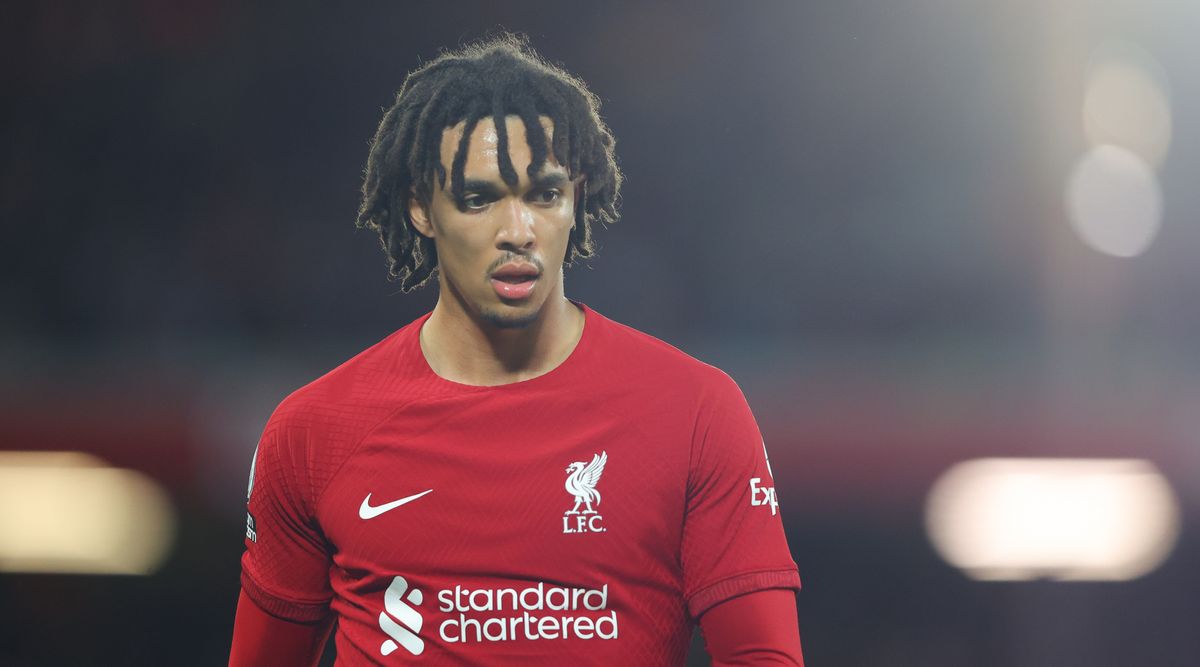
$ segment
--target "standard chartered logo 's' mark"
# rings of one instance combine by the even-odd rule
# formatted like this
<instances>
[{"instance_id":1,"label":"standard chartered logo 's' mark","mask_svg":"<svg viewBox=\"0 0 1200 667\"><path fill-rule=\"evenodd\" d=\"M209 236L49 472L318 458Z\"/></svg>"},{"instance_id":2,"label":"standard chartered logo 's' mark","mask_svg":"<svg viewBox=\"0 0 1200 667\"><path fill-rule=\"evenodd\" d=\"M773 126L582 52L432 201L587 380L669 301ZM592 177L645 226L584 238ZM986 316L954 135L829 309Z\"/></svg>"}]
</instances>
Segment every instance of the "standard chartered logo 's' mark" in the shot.
<instances>
[{"instance_id":1,"label":"standard chartered logo 's' mark","mask_svg":"<svg viewBox=\"0 0 1200 667\"><path fill-rule=\"evenodd\" d=\"M422 616L414 607L423 603L423 593L418 589L409 587L407 580L402 576L396 576L384 594L385 612L381 612L379 616L380 627L391 639L386 640L381 644L380 651L383 656L388 656L399 647L403 647L413 655L420 655L425 649L424 641L418 636L423 624Z\"/></svg>"}]
</instances>

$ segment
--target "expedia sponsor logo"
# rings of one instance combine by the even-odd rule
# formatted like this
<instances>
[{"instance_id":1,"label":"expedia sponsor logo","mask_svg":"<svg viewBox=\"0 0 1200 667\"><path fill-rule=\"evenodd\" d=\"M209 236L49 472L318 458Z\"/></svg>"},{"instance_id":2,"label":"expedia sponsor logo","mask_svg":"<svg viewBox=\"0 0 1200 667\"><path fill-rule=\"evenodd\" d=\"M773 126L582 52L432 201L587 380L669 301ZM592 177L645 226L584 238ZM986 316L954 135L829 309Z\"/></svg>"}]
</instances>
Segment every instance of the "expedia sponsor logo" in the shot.
<instances>
[{"instance_id":1,"label":"expedia sponsor logo","mask_svg":"<svg viewBox=\"0 0 1200 667\"><path fill-rule=\"evenodd\" d=\"M751 506L758 506L769 505L771 510L771 515L776 515L778 511L778 503L775 486L769 486L761 485L761 478L755 477L750 480L751 500Z\"/></svg>"},{"instance_id":2,"label":"expedia sponsor logo","mask_svg":"<svg viewBox=\"0 0 1200 667\"><path fill-rule=\"evenodd\" d=\"M596 589L554 586L539 582L526 588L468 588L461 586L440 590L436 595L437 611L448 616L438 624L438 637L447 645L467 645L497 642L570 639L607 640L619 638L618 613L609 609L608 583ZM397 575L385 593L385 611L379 615L380 628L390 637L381 644L380 651L385 657L401 646L416 656L424 652L425 642L419 635L424 624L421 605L425 598L403 577Z\"/></svg>"}]
</instances>

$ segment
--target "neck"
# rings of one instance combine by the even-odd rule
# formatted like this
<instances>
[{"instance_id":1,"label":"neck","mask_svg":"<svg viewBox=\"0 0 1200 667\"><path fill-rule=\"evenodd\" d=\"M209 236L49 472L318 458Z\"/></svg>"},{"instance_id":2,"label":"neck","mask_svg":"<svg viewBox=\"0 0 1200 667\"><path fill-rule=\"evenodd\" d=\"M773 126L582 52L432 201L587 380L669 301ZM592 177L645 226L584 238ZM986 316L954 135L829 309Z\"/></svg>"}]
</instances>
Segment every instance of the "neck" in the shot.
<instances>
[{"instance_id":1,"label":"neck","mask_svg":"<svg viewBox=\"0 0 1200 667\"><path fill-rule=\"evenodd\" d=\"M561 287L548 297L534 321L521 328L502 328L485 319L443 289L436 306L420 332L421 349L432 370L442 378L467 385L492 386L523 381L548 373L570 356L582 334L584 319L583 311L564 297Z\"/></svg>"}]
</instances>

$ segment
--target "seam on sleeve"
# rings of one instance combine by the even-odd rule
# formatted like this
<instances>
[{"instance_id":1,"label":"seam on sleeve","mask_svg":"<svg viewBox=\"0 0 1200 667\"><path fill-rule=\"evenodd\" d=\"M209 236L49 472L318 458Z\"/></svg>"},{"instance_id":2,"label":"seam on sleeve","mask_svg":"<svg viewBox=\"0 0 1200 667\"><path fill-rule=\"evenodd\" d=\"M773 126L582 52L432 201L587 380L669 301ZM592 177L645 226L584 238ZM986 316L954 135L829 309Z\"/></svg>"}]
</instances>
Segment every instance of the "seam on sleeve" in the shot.
<instances>
[{"instance_id":1,"label":"seam on sleeve","mask_svg":"<svg viewBox=\"0 0 1200 667\"><path fill-rule=\"evenodd\" d=\"M697 382L701 387L694 407L693 426L690 444L686 488L687 497L685 501L690 499L696 488L698 477L697 472L707 447L708 433L711 427L712 418L710 404L716 399L712 394L711 383L705 379L697 378ZM719 374L723 374L722 370L704 363L705 367ZM706 418L702 429L701 424L701 418Z\"/></svg>"},{"instance_id":2,"label":"seam on sleeve","mask_svg":"<svg viewBox=\"0 0 1200 667\"><path fill-rule=\"evenodd\" d=\"M697 619L712 606L734 597L755 591L774 588L800 589L801 584L797 569L793 567L789 569L777 569L748 572L728 577L698 590L687 597L687 605L689 613L693 619Z\"/></svg>"},{"instance_id":3,"label":"seam on sleeve","mask_svg":"<svg viewBox=\"0 0 1200 667\"><path fill-rule=\"evenodd\" d=\"M329 600L298 601L273 593L257 582L249 572L243 569L241 580L242 588L255 604L268 613L284 620L309 623L321 620L329 614Z\"/></svg>"}]
</instances>

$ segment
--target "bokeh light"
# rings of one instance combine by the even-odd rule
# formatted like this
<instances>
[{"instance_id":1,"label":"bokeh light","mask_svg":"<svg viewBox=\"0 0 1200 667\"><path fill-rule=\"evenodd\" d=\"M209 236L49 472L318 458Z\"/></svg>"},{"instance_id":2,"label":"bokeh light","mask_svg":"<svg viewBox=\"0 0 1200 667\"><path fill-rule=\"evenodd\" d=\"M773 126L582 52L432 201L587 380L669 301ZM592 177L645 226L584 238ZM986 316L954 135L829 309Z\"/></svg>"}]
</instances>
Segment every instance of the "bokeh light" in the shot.
<instances>
[{"instance_id":1,"label":"bokeh light","mask_svg":"<svg viewBox=\"0 0 1200 667\"><path fill-rule=\"evenodd\" d=\"M1006 459L976 459L955 465L938 479L928 497L926 519L929 536L941 557L973 578L989 580L1019 580L1043 577L1062 580L1129 580L1155 569L1173 549L1179 530L1179 508L1169 484L1150 462L1131 459Z\"/></svg>"},{"instance_id":2,"label":"bokeh light","mask_svg":"<svg viewBox=\"0 0 1200 667\"><path fill-rule=\"evenodd\" d=\"M1069 218L1072 227L1086 245L1102 253L1118 257L1134 257L1146 251L1160 231L1162 214L1162 197L1159 183L1152 169L1137 155L1125 149L1111 145L1102 145L1093 148L1081 157L1068 182L1066 195Z\"/></svg>"},{"instance_id":3,"label":"bokeh light","mask_svg":"<svg viewBox=\"0 0 1200 667\"><path fill-rule=\"evenodd\" d=\"M1172 121L1165 77L1154 61L1145 53L1128 48L1097 59L1089 74L1083 108L1084 126L1087 137L1093 145L1111 144L1119 146L1136 154L1152 166L1160 166L1166 155L1171 141Z\"/></svg>"},{"instance_id":4,"label":"bokeh light","mask_svg":"<svg viewBox=\"0 0 1200 667\"><path fill-rule=\"evenodd\" d=\"M107 466L96 457L76 452L0 452L0 571L151 575L162 564L174 539L176 518L172 505L161 486L141 473Z\"/></svg>"}]
</instances>

